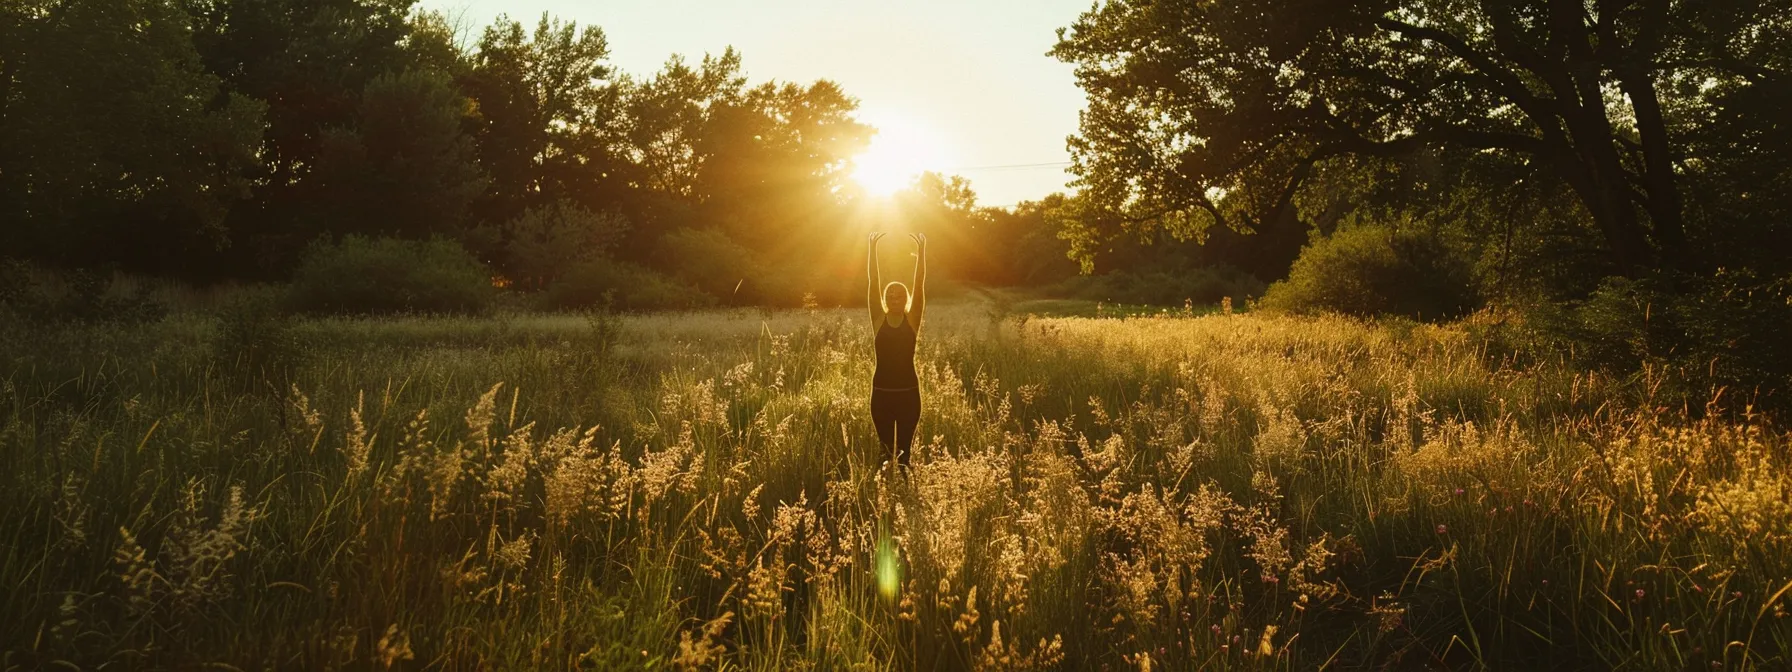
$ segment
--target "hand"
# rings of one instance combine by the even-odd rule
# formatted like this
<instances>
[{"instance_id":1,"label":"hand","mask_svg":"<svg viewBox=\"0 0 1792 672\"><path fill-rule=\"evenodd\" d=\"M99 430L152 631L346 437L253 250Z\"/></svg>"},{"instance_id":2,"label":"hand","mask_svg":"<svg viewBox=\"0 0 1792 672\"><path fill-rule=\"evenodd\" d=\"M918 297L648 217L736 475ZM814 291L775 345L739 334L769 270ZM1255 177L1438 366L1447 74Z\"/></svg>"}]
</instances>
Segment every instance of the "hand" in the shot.
<instances>
[{"instance_id":1,"label":"hand","mask_svg":"<svg viewBox=\"0 0 1792 672\"><path fill-rule=\"evenodd\" d=\"M917 233L910 233L910 238L915 242L918 252L925 254L927 239L925 234Z\"/></svg>"},{"instance_id":2,"label":"hand","mask_svg":"<svg viewBox=\"0 0 1792 672\"><path fill-rule=\"evenodd\" d=\"M874 232L869 235L869 246L875 247L878 243L886 234L882 232Z\"/></svg>"}]
</instances>

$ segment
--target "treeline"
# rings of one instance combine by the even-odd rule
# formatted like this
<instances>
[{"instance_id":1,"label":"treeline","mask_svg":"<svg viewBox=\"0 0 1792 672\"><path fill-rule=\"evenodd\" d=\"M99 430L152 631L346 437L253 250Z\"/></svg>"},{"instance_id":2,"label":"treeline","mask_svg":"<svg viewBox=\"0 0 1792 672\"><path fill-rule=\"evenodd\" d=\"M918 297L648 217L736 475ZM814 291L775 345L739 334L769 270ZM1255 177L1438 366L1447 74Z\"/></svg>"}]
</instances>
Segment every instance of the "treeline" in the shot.
<instances>
[{"instance_id":1,"label":"treeline","mask_svg":"<svg viewBox=\"0 0 1792 672\"><path fill-rule=\"evenodd\" d=\"M1053 54L1074 66L1090 103L1071 146L1089 215L1067 231L1077 252L1149 241L1187 241L1251 230L1292 241L1312 237L1282 281L1269 287L1263 304L1287 310L1452 319L1494 304L1487 323L1502 357L1524 356L1523 343L1554 343L1542 356L1565 356L1631 375L1661 404L1792 405L1792 202L1792 28L1787 0L1717 2L1489 0L1446 2L1421 0L1320 6L1305 2L1152 3L1117 0L1096 4L1063 32Z\"/></svg>"},{"instance_id":2,"label":"treeline","mask_svg":"<svg viewBox=\"0 0 1792 672\"><path fill-rule=\"evenodd\" d=\"M992 285L1060 280L1076 271L1038 204L1014 210L979 208L967 181L929 174L893 199L868 199L849 178L850 157L866 147L875 130L855 119L856 100L832 82L749 84L740 55L731 50L690 62L676 55L651 76L621 72L611 64L604 31L544 15L530 26L502 15L479 32L405 0L8 0L0 12L0 256L60 268L108 269L201 282L306 280L316 308L378 309L392 303L423 309L459 306L496 283L566 307L604 300L646 308L732 303L833 302L860 295L862 233L874 227L925 232L940 239L939 276ZM432 297L404 297L409 285L451 287Z\"/></svg>"}]
</instances>

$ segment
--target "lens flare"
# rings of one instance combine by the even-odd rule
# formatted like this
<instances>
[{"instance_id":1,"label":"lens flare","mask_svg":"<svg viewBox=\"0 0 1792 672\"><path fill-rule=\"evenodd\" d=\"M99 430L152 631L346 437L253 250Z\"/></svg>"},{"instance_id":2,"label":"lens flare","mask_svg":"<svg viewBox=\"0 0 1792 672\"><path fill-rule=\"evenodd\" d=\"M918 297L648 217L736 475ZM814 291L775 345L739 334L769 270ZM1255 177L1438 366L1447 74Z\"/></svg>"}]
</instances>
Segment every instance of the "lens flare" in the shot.
<instances>
[{"instance_id":1,"label":"lens flare","mask_svg":"<svg viewBox=\"0 0 1792 672\"><path fill-rule=\"evenodd\" d=\"M874 564L878 591L886 600L895 601L899 593L902 577L902 568L896 544L887 531L880 526L879 536L876 547Z\"/></svg>"}]
</instances>

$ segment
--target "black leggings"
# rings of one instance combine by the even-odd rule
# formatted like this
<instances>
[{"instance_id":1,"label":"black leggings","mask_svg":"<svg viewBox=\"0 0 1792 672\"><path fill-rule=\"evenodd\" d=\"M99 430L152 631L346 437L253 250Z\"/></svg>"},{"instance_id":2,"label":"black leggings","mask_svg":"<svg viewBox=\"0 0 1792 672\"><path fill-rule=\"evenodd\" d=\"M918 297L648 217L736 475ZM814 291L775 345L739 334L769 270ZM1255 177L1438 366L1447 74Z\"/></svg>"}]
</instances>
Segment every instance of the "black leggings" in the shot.
<instances>
[{"instance_id":1,"label":"black leggings","mask_svg":"<svg viewBox=\"0 0 1792 672\"><path fill-rule=\"evenodd\" d=\"M871 398L871 413L880 443L887 451L893 449L899 466L906 467L910 464L909 458L915 429L918 423L921 409L921 400L918 388L899 391L873 390Z\"/></svg>"}]
</instances>

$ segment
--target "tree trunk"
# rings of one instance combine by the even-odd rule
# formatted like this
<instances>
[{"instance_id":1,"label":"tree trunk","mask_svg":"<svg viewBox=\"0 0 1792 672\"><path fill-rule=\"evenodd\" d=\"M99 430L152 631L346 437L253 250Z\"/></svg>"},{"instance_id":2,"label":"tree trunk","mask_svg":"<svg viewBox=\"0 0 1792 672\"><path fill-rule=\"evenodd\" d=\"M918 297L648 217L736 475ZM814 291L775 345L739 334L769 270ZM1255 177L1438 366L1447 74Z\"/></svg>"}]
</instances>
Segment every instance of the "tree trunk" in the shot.
<instances>
[{"instance_id":1,"label":"tree trunk","mask_svg":"<svg viewBox=\"0 0 1792 672\"><path fill-rule=\"evenodd\" d=\"M1652 267L1652 255L1625 188L1623 175L1602 167L1598 161L1590 160L1579 150L1565 153L1556 160L1556 168L1577 195L1604 239L1613 263L1621 274L1632 277Z\"/></svg>"},{"instance_id":2,"label":"tree trunk","mask_svg":"<svg viewBox=\"0 0 1792 672\"><path fill-rule=\"evenodd\" d=\"M1646 192L1646 203L1656 244L1663 253L1663 265L1682 268L1696 266L1698 262L1686 246L1682 203L1673 167L1671 146L1654 80L1655 61L1658 55L1661 32L1665 29L1668 0L1645 0L1636 37L1628 53L1623 53L1622 62L1613 64L1622 91L1629 98L1643 147L1644 171L1642 179Z\"/></svg>"},{"instance_id":3,"label":"tree trunk","mask_svg":"<svg viewBox=\"0 0 1792 672\"><path fill-rule=\"evenodd\" d=\"M1579 3L1566 0L1551 0L1551 50L1563 62L1562 78L1555 87L1562 115L1573 146L1573 154L1583 166L1588 184L1576 189L1587 203L1621 273L1632 276L1655 267L1655 259L1633 203L1628 174L1621 162L1611 124L1605 109L1602 64L1597 60L1594 46Z\"/></svg>"},{"instance_id":4,"label":"tree trunk","mask_svg":"<svg viewBox=\"0 0 1792 672\"><path fill-rule=\"evenodd\" d=\"M1679 266L1688 261L1684 229L1682 204L1672 163L1670 145L1660 104L1652 81L1639 67L1621 77L1621 86L1631 102L1643 147L1645 170L1643 178L1647 193L1647 206L1656 242L1665 254L1666 265Z\"/></svg>"}]
</instances>

